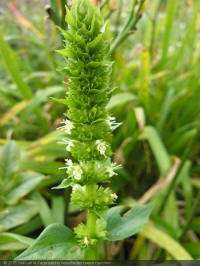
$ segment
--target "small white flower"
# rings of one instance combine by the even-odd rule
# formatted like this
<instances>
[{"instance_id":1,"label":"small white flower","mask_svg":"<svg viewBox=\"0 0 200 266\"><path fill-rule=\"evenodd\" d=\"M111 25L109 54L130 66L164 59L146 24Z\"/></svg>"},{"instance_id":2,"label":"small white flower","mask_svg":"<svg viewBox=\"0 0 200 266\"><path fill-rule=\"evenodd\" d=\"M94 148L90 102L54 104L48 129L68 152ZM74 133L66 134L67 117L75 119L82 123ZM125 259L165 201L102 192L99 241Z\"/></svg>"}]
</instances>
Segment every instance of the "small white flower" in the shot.
<instances>
[{"instance_id":1,"label":"small white flower","mask_svg":"<svg viewBox=\"0 0 200 266\"><path fill-rule=\"evenodd\" d=\"M107 147L106 142L99 140L96 141L97 149L98 150L100 154L106 157L105 153L106 151L106 145Z\"/></svg>"},{"instance_id":2,"label":"small white flower","mask_svg":"<svg viewBox=\"0 0 200 266\"><path fill-rule=\"evenodd\" d=\"M77 189L81 192L86 192L86 186L82 186L78 184L76 184L72 187L72 191L75 192Z\"/></svg>"},{"instance_id":3,"label":"small white flower","mask_svg":"<svg viewBox=\"0 0 200 266\"><path fill-rule=\"evenodd\" d=\"M117 123L115 120L115 117L109 116L108 117L107 122L109 126L111 129L112 130L114 130L121 125L121 123Z\"/></svg>"},{"instance_id":4,"label":"small white flower","mask_svg":"<svg viewBox=\"0 0 200 266\"><path fill-rule=\"evenodd\" d=\"M117 175L113 170L113 168L111 167L107 167L106 170L109 175L109 177L112 177L113 175Z\"/></svg>"},{"instance_id":5,"label":"small white flower","mask_svg":"<svg viewBox=\"0 0 200 266\"><path fill-rule=\"evenodd\" d=\"M88 239L85 235L84 240L84 244L87 246L89 243Z\"/></svg>"},{"instance_id":6,"label":"small white flower","mask_svg":"<svg viewBox=\"0 0 200 266\"><path fill-rule=\"evenodd\" d=\"M73 123L69 120L67 119L65 120L64 120L60 123L65 125L60 127L57 129L65 130L66 133L70 135L71 133L71 131L74 127Z\"/></svg>"},{"instance_id":7,"label":"small white flower","mask_svg":"<svg viewBox=\"0 0 200 266\"><path fill-rule=\"evenodd\" d=\"M116 200L118 197L116 193L112 193L114 194L111 194L111 198L114 200Z\"/></svg>"},{"instance_id":8,"label":"small white flower","mask_svg":"<svg viewBox=\"0 0 200 266\"><path fill-rule=\"evenodd\" d=\"M74 177L76 180L80 180L82 176L83 171L82 170L80 166L78 165L77 165L73 167L73 173L72 173Z\"/></svg>"},{"instance_id":9,"label":"small white flower","mask_svg":"<svg viewBox=\"0 0 200 266\"><path fill-rule=\"evenodd\" d=\"M66 163L67 167L71 167L73 164L72 160L70 159L65 159L65 165Z\"/></svg>"},{"instance_id":10,"label":"small white flower","mask_svg":"<svg viewBox=\"0 0 200 266\"><path fill-rule=\"evenodd\" d=\"M62 142L58 142L61 144L67 144L66 150L69 151L70 151L70 150L73 145L73 141L69 139L62 139Z\"/></svg>"},{"instance_id":11,"label":"small white flower","mask_svg":"<svg viewBox=\"0 0 200 266\"><path fill-rule=\"evenodd\" d=\"M66 149L67 151L71 151L71 147L73 147L73 142L71 141L70 140L67 144Z\"/></svg>"},{"instance_id":12,"label":"small white flower","mask_svg":"<svg viewBox=\"0 0 200 266\"><path fill-rule=\"evenodd\" d=\"M111 177L115 175L116 175L118 174L114 172L116 171L113 171L121 168L121 165L117 165L114 163L112 163L110 167L109 165L106 169L106 170L109 175L109 177Z\"/></svg>"},{"instance_id":13,"label":"small white flower","mask_svg":"<svg viewBox=\"0 0 200 266\"><path fill-rule=\"evenodd\" d=\"M71 159L65 159L65 165L67 166L63 167L58 168L60 169L67 169L67 172L73 165L73 163Z\"/></svg>"},{"instance_id":14,"label":"small white flower","mask_svg":"<svg viewBox=\"0 0 200 266\"><path fill-rule=\"evenodd\" d=\"M80 188L80 185L79 184L75 184L72 188L72 190L73 192L79 188Z\"/></svg>"},{"instance_id":15,"label":"small white flower","mask_svg":"<svg viewBox=\"0 0 200 266\"><path fill-rule=\"evenodd\" d=\"M73 163L71 159L65 159L65 161L67 172L70 171L71 168L73 167Z\"/></svg>"},{"instance_id":16,"label":"small white flower","mask_svg":"<svg viewBox=\"0 0 200 266\"><path fill-rule=\"evenodd\" d=\"M111 164L113 169L116 170L122 168L122 165L118 165L115 163L113 163Z\"/></svg>"}]
</instances>

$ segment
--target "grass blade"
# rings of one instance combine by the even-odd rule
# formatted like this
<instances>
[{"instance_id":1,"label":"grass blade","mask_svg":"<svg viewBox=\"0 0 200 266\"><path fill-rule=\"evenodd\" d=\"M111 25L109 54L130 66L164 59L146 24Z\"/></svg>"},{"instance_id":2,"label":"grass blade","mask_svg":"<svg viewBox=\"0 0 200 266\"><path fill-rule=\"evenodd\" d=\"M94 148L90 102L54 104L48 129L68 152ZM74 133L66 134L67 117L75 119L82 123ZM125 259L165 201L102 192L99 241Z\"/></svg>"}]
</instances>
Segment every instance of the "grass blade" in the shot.
<instances>
[{"instance_id":1,"label":"grass blade","mask_svg":"<svg viewBox=\"0 0 200 266\"><path fill-rule=\"evenodd\" d=\"M156 159L156 161L160 170L161 175L162 175L166 174L168 170L169 170L171 165L171 161L166 149L157 131L154 127L150 126L146 126L144 129L144 136L148 141L150 145L154 155Z\"/></svg>"},{"instance_id":2,"label":"grass blade","mask_svg":"<svg viewBox=\"0 0 200 266\"><path fill-rule=\"evenodd\" d=\"M171 237L165 233L160 230L156 228L152 225L151 224L147 224L140 232L140 236L141 235L149 239L155 243L159 246L165 249L171 255L177 260L192 260L192 258L190 254L176 241Z\"/></svg>"},{"instance_id":3,"label":"grass blade","mask_svg":"<svg viewBox=\"0 0 200 266\"><path fill-rule=\"evenodd\" d=\"M162 62L165 62L167 58L168 54L168 51L170 43L172 28L175 17L178 1L176 0L169 0L167 6L166 20L166 24L165 31L163 37L162 54Z\"/></svg>"},{"instance_id":4,"label":"grass blade","mask_svg":"<svg viewBox=\"0 0 200 266\"><path fill-rule=\"evenodd\" d=\"M3 115L3 117L1 117L0 122L0 126L2 126L8 122L8 121L14 117L26 107L30 101L28 100L24 100L20 102L15 105L10 109L9 108L8 112Z\"/></svg>"},{"instance_id":5,"label":"grass blade","mask_svg":"<svg viewBox=\"0 0 200 266\"><path fill-rule=\"evenodd\" d=\"M4 39L2 34L0 30L0 50L2 57L4 63L12 79L16 85L22 97L26 99L30 99L32 97L32 93L31 89L24 81L19 70L17 65L17 61L16 56L7 43Z\"/></svg>"}]
</instances>

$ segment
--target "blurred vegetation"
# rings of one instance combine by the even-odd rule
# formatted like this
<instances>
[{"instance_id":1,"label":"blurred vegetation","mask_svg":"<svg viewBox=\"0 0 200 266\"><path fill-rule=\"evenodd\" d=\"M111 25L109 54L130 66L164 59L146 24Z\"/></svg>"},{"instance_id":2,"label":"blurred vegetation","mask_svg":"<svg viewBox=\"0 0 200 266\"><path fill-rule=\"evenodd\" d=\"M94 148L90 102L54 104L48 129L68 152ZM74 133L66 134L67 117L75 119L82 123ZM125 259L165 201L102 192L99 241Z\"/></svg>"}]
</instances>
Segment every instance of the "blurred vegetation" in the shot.
<instances>
[{"instance_id":1,"label":"blurred vegetation","mask_svg":"<svg viewBox=\"0 0 200 266\"><path fill-rule=\"evenodd\" d=\"M200 116L200 1L192 0L171 0L165 1L159 0L143 1L112 0L108 1L93 1L101 6L105 19L109 19L110 31L114 39L111 54L114 62L111 84L113 96L108 106L109 111L122 125L115 131L113 139L114 160L124 166L110 185L119 196L119 203L130 207L138 203L143 204L150 201L154 203L154 210L149 224L135 237L111 245L107 243L107 259L200 259L200 138L199 134ZM67 79L60 70L66 64L56 52L62 45L62 39L55 25L66 27L63 17L65 13L63 6L67 1L47 1L3 0L0 4L0 212L0 259L11 259L32 243L46 225L56 222L68 224L71 228L85 218L84 213L80 213L76 206L69 204L69 191L64 193L50 189L64 178L66 172L57 169L63 166L66 152L63 146L58 143L56 129L63 117L66 107L53 101L50 97L60 98L65 95L67 87ZM135 3L142 4L138 13L131 13Z\"/></svg>"}]
</instances>

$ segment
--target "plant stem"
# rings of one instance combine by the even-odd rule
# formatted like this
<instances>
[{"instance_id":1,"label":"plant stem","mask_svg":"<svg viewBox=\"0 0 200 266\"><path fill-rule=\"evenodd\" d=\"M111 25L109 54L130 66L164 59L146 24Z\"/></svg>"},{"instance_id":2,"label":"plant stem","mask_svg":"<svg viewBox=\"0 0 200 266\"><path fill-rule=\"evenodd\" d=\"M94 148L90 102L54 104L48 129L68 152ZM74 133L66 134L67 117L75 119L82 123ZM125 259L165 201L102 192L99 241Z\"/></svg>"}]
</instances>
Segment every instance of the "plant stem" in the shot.
<instances>
[{"instance_id":1,"label":"plant stem","mask_svg":"<svg viewBox=\"0 0 200 266\"><path fill-rule=\"evenodd\" d=\"M96 223L97 217L95 213L91 211L88 211L87 218L87 226L90 238L95 238L96 236ZM95 244L94 246L90 246L86 248L85 253L85 259L88 260L97 260L98 258L97 246ZM94 185L88 185L86 188L86 189L91 196L93 195L94 187Z\"/></svg>"},{"instance_id":2,"label":"plant stem","mask_svg":"<svg viewBox=\"0 0 200 266\"><path fill-rule=\"evenodd\" d=\"M104 0L102 4L100 5L100 9L101 9L111 0Z\"/></svg>"},{"instance_id":3,"label":"plant stem","mask_svg":"<svg viewBox=\"0 0 200 266\"><path fill-rule=\"evenodd\" d=\"M118 34L121 19L122 7L122 0L119 0L118 8L116 20L115 29L114 36L115 38Z\"/></svg>"},{"instance_id":4,"label":"plant stem","mask_svg":"<svg viewBox=\"0 0 200 266\"><path fill-rule=\"evenodd\" d=\"M96 222L97 218L95 213L88 211L87 222L87 226L89 230L89 234L91 238L96 236ZM95 244L94 246L90 246L85 249L85 259L88 260L97 260L98 258L98 252L97 247Z\"/></svg>"},{"instance_id":5,"label":"plant stem","mask_svg":"<svg viewBox=\"0 0 200 266\"><path fill-rule=\"evenodd\" d=\"M67 2L69 1L65 0L61 0L61 8L62 12L61 21L61 26L64 30L66 26L65 18L66 14L66 10Z\"/></svg>"},{"instance_id":6,"label":"plant stem","mask_svg":"<svg viewBox=\"0 0 200 266\"><path fill-rule=\"evenodd\" d=\"M135 11L135 8L137 4L137 0L135 0L133 3L130 15L128 19L125 23L121 31L117 37L115 39L112 45L111 46L110 50L110 54L114 54L113 53L121 42L122 42L130 35L130 31L134 31L136 28L136 26L141 17L141 11L144 4L145 0L141 0L137 9L137 11Z\"/></svg>"},{"instance_id":7,"label":"plant stem","mask_svg":"<svg viewBox=\"0 0 200 266\"><path fill-rule=\"evenodd\" d=\"M88 211L87 222L87 226L89 230L91 238L92 237L96 236L96 222L97 218L95 213Z\"/></svg>"},{"instance_id":8,"label":"plant stem","mask_svg":"<svg viewBox=\"0 0 200 266\"><path fill-rule=\"evenodd\" d=\"M98 256L97 247L95 246L90 246L85 249L85 253L84 256L85 260L98 260Z\"/></svg>"},{"instance_id":9,"label":"plant stem","mask_svg":"<svg viewBox=\"0 0 200 266\"><path fill-rule=\"evenodd\" d=\"M159 12L162 5L162 1L161 0L158 4L158 6L156 8L155 15L154 13L154 18L152 20L152 33L151 37L150 50L149 48L150 52L151 57L153 57L154 49L154 48L156 33L156 28Z\"/></svg>"}]
</instances>

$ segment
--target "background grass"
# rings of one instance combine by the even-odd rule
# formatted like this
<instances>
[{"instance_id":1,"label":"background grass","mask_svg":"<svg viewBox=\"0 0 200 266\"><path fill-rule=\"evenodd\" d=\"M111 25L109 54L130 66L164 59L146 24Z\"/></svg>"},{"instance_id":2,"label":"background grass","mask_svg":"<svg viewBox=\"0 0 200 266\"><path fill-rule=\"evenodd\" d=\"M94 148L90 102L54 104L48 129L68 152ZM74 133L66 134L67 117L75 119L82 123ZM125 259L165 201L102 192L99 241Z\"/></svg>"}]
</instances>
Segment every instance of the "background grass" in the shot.
<instances>
[{"instance_id":1,"label":"background grass","mask_svg":"<svg viewBox=\"0 0 200 266\"><path fill-rule=\"evenodd\" d=\"M112 57L114 62L111 83L113 97L108 106L110 113L122 124L114 133L112 146L115 153L114 160L123 166L111 184L112 188L119 196L119 204L133 206L138 202L142 204L151 201L155 207L149 224L136 236L119 243L107 244L107 259L129 259L200 259L200 173L199 156L200 146L199 142L200 106L200 2L193 0L170 0L166 1L158 0L145 1L138 15L142 13L142 18L134 16L130 13L135 2L141 3L143 1L111 0L104 2L102 11L106 19L110 19L109 24L113 38ZM36 238L44 227L54 222L64 223L72 227L85 219L84 213L79 213L76 207L69 204L69 192L50 190L65 176L65 172L57 169L63 165L64 158L68 156L63 146L58 144L56 128L62 119L67 106L52 101L50 97L63 98L67 87L67 77L63 76L61 70L65 65L64 60L54 51L62 46L62 40L56 28L55 23L65 28L63 1L8 1L1 1L0 8L0 159L0 201L0 254L2 259L13 258L29 245L28 240L22 237ZM45 4L51 4L51 20L46 17ZM15 238L18 233L21 237Z\"/></svg>"}]
</instances>

